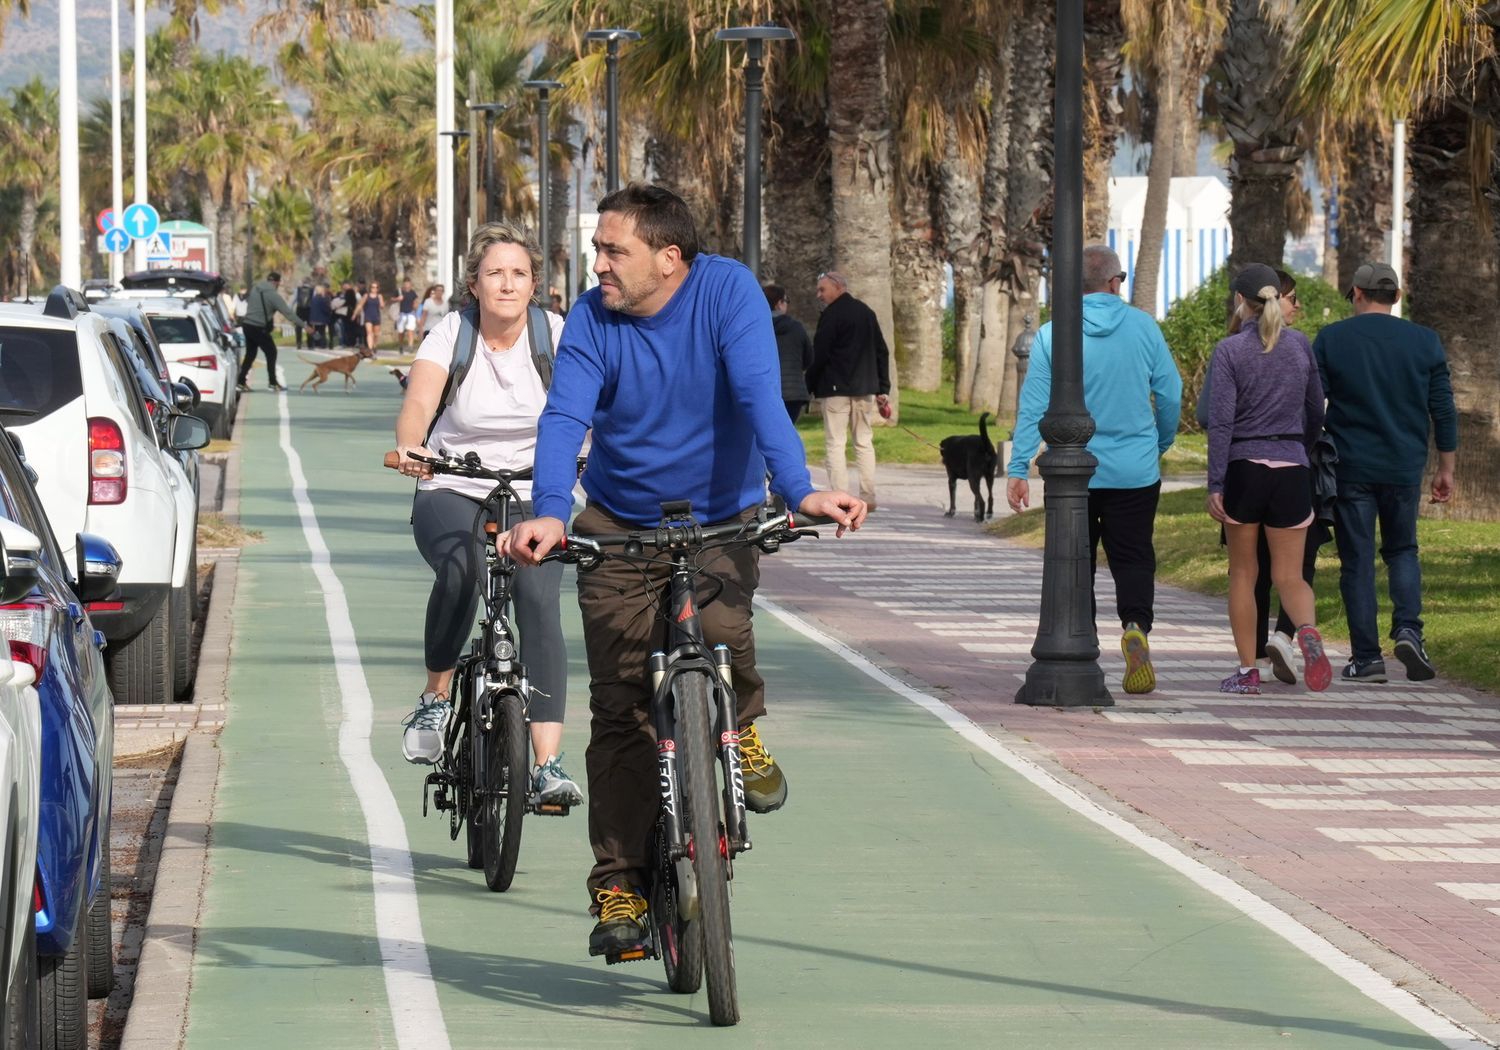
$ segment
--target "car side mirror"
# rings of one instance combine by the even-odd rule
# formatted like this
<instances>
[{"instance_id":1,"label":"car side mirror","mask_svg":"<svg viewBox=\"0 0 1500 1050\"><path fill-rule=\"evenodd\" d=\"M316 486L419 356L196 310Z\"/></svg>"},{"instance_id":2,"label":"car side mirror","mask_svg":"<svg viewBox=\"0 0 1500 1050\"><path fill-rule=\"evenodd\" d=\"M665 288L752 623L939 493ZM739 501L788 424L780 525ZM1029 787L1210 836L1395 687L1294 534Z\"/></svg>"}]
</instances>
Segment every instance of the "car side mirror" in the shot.
<instances>
[{"instance_id":1,"label":"car side mirror","mask_svg":"<svg viewBox=\"0 0 1500 1050\"><path fill-rule=\"evenodd\" d=\"M23 599L37 586L40 576L41 540L19 524L0 518L0 604L12 604Z\"/></svg>"},{"instance_id":2,"label":"car side mirror","mask_svg":"<svg viewBox=\"0 0 1500 1050\"><path fill-rule=\"evenodd\" d=\"M175 451L198 449L208 444L211 436L208 424L198 417L190 415L176 415L170 421L168 433L168 444Z\"/></svg>"},{"instance_id":3,"label":"car side mirror","mask_svg":"<svg viewBox=\"0 0 1500 1050\"><path fill-rule=\"evenodd\" d=\"M200 403L201 399L201 393L199 389L191 379L186 377L182 377L175 382L177 386L185 387L191 393L191 407L197 408Z\"/></svg>"},{"instance_id":4,"label":"car side mirror","mask_svg":"<svg viewBox=\"0 0 1500 1050\"><path fill-rule=\"evenodd\" d=\"M182 411L187 411L198 405L199 397L195 388L185 383L178 382L171 384L171 394L175 407Z\"/></svg>"},{"instance_id":5,"label":"car side mirror","mask_svg":"<svg viewBox=\"0 0 1500 1050\"><path fill-rule=\"evenodd\" d=\"M112 594L116 589L123 561L111 543L100 536L81 532L76 539L77 565L75 589L80 600L86 603L102 600Z\"/></svg>"}]
</instances>

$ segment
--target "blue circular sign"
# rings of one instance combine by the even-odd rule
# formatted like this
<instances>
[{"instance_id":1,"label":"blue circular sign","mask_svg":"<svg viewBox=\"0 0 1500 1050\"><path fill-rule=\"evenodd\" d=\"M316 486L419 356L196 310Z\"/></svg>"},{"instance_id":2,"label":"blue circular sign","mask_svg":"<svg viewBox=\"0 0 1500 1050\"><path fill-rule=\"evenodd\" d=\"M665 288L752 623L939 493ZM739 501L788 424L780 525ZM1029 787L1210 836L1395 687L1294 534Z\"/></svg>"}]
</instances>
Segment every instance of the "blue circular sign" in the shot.
<instances>
[{"instance_id":1,"label":"blue circular sign","mask_svg":"<svg viewBox=\"0 0 1500 1050\"><path fill-rule=\"evenodd\" d=\"M157 231L160 225L160 217L158 211L148 203L135 203L124 209L122 225L126 233L131 237L138 240L148 238Z\"/></svg>"},{"instance_id":2,"label":"blue circular sign","mask_svg":"<svg viewBox=\"0 0 1500 1050\"><path fill-rule=\"evenodd\" d=\"M123 253L129 250L132 240L128 233L120 227L111 227L103 236L105 247L111 253Z\"/></svg>"}]
</instances>

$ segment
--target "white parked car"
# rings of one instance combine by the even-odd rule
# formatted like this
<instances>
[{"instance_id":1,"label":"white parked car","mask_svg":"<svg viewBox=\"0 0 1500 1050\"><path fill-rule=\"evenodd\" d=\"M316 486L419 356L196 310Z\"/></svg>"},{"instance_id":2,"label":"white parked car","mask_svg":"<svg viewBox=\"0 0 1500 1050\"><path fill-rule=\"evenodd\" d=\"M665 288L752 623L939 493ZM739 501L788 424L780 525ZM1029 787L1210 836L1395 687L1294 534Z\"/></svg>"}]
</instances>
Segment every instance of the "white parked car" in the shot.
<instances>
[{"instance_id":1,"label":"white parked car","mask_svg":"<svg viewBox=\"0 0 1500 1050\"><path fill-rule=\"evenodd\" d=\"M236 355L213 330L203 307L186 298L141 291L120 300L138 305L146 316L175 381L190 380L198 389L201 399L193 412L209 424L214 438L230 437L237 403L236 383L238 366Z\"/></svg>"},{"instance_id":2,"label":"white parked car","mask_svg":"<svg viewBox=\"0 0 1500 1050\"><path fill-rule=\"evenodd\" d=\"M168 448L161 447L153 424L129 375L130 361L107 320L91 312L79 293L58 287L41 307L34 304L0 304L0 420L25 446L38 477L36 485L54 532L66 543L81 532L96 534L113 544L125 562L116 593L88 604L88 613L109 642L107 657L110 687L118 703L162 703L186 697L191 687L190 644L196 580L196 498L174 449L200 447L208 441L207 426L194 416L175 416L170 423Z\"/></svg>"}]
</instances>

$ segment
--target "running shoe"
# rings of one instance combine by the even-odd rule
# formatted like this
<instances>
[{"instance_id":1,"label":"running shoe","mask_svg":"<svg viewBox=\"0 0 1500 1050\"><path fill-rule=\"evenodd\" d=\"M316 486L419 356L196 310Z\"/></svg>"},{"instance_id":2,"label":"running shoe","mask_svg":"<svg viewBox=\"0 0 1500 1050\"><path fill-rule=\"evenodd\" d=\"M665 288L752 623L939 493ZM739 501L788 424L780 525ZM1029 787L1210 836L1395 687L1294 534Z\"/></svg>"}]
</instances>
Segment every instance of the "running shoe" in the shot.
<instances>
[{"instance_id":1,"label":"running shoe","mask_svg":"<svg viewBox=\"0 0 1500 1050\"><path fill-rule=\"evenodd\" d=\"M1327 657L1320 634L1314 626L1304 625L1297 630L1297 640L1303 656L1303 676L1308 689L1315 692L1327 690L1332 678L1332 669Z\"/></svg>"},{"instance_id":2,"label":"running shoe","mask_svg":"<svg viewBox=\"0 0 1500 1050\"><path fill-rule=\"evenodd\" d=\"M1436 670L1425 651L1422 638L1418 632L1410 628L1404 628L1396 632L1394 652L1396 656L1405 666L1408 679L1412 681L1428 681L1436 677Z\"/></svg>"},{"instance_id":3,"label":"running shoe","mask_svg":"<svg viewBox=\"0 0 1500 1050\"><path fill-rule=\"evenodd\" d=\"M648 940L647 902L644 897L615 885L606 890L595 890L599 919L589 938L589 952L591 956L620 954L640 947Z\"/></svg>"},{"instance_id":4,"label":"running shoe","mask_svg":"<svg viewBox=\"0 0 1500 1050\"><path fill-rule=\"evenodd\" d=\"M1267 638L1266 651L1274 677L1285 684L1296 684L1297 676L1294 664L1295 655L1292 640L1280 632L1274 632Z\"/></svg>"},{"instance_id":5,"label":"running shoe","mask_svg":"<svg viewBox=\"0 0 1500 1050\"><path fill-rule=\"evenodd\" d=\"M403 723L405 727L402 743L403 756L409 762L416 764L436 764L443 754L445 730L452 715L452 706L447 696L425 691L419 698L418 705Z\"/></svg>"},{"instance_id":6,"label":"running shoe","mask_svg":"<svg viewBox=\"0 0 1500 1050\"><path fill-rule=\"evenodd\" d=\"M1237 672L1222 680L1219 687L1219 691L1225 693L1248 695L1257 695L1261 692L1260 685L1260 676L1258 668L1252 668L1244 672Z\"/></svg>"},{"instance_id":7,"label":"running shoe","mask_svg":"<svg viewBox=\"0 0 1500 1050\"><path fill-rule=\"evenodd\" d=\"M1386 683L1388 679L1383 659L1376 658L1371 660L1361 662L1352 659L1341 671L1340 680L1346 683Z\"/></svg>"},{"instance_id":8,"label":"running shoe","mask_svg":"<svg viewBox=\"0 0 1500 1050\"><path fill-rule=\"evenodd\" d=\"M533 776L532 790L540 803L570 806L580 805L583 799L579 786L565 773L560 763L561 754L551 757L537 768Z\"/></svg>"},{"instance_id":9,"label":"running shoe","mask_svg":"<svg viewBox=\"0 0 1500 1050\"><path fill-rule=\"evenodd\" d=\"M753 724L740 731L739 745L747 808L754 813L768 813L780 808L785 802L788 790L786 779L780 767L766 750L758 735L756 728Z\"/></svg>"},{"instance_id":10,"label":"running shoe","mask_svg":"<svg viewBox=\"0 0 1500 1050\"><path fill-rule=\"evenodd\" d=\"M1123 680L1124 690L1130 694L1144 694L1152 692L1156 685L1156 676L1151 662L1149 645L1146 633L1134 622L1126 624L1120 645L1126 661L1126 668Z\"/></svg>"}]
</instances>

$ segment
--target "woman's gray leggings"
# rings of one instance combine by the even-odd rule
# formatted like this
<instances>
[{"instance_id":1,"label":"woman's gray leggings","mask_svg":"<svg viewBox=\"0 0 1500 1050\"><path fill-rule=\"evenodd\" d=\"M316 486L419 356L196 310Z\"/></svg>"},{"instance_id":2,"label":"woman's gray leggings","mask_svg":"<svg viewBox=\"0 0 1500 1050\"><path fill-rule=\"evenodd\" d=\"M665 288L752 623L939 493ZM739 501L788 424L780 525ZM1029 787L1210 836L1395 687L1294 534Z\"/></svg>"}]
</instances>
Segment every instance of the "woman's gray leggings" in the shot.
<instances>
[{"instance_id":1,"label":"woman's gray leggings","mask_svg":"<svg viewBox=\"0 0 1500 1050\"><path fill-rule=\"evenodd\" d=\"M441 489L416 492L412 518L415 544L436 575L427 606L424 640L426 668L431 672L454 669L474 626L480 598L479 579L485 563L473 531L480 501L461 494ZM513 623L518 633L521 658L527 668L532 689L529 717L534 722L563 722L567 679L567 657L560 619L561 562L534 567L518 567L512 583Z\"/></svg>"}]
</instances>

